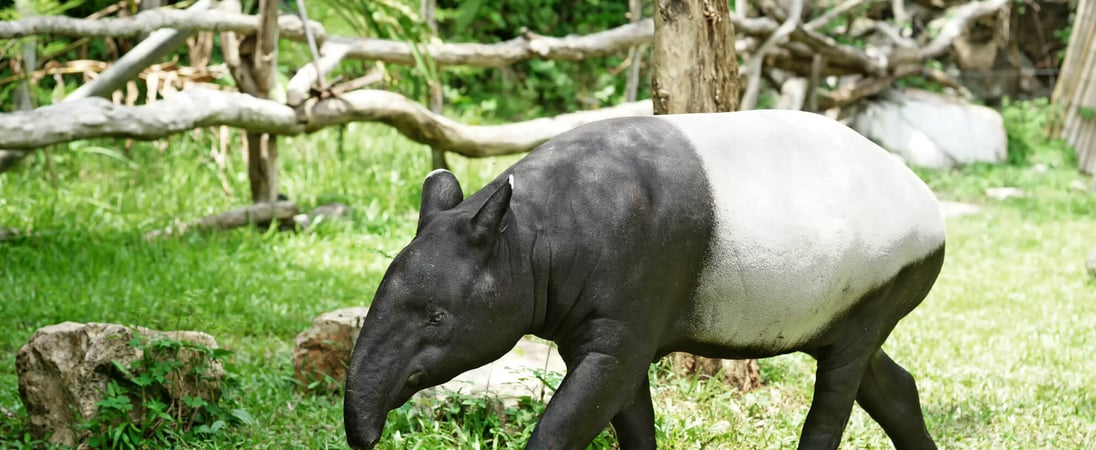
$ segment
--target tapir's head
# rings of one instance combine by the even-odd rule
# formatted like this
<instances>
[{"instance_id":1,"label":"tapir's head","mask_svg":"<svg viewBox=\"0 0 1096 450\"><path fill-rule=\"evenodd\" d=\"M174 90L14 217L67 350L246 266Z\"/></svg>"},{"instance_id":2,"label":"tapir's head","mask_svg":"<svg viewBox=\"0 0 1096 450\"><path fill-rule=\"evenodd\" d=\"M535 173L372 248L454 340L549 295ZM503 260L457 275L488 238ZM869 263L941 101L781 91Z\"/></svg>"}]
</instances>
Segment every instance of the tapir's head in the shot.
<instances>
[{"instance_id":1,"label":"tapir's head","mask_svg":"<svg viewBox=\"0 0 1096 450\"><path fill-rule=\"evenodd\" d=\"M344 419L348 443L355 449L371 449L381 436L388 411L405 403L415 392L447 381L464 371L483 365L500 357L513 346L529 326L532 307L519 299L510 257L501 240L510 218L509 207L513 187L512 180L493 183L466 201L455 177L447 171L435 171L425 179L417 234L410 244L395 257L380 284L352 353L344 401Z\"/></svg>"}]
</instances>

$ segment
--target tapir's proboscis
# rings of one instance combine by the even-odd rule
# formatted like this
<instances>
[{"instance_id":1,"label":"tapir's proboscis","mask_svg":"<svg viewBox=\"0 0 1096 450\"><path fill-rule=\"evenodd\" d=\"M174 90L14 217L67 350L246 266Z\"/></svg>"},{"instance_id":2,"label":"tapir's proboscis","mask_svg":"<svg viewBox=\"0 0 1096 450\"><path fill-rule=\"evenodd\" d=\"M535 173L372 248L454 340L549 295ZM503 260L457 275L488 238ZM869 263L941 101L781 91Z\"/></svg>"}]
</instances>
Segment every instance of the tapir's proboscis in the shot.
<instances>
[{"instance_id":1,"label":"tapir's proboscis","mask_svg":"<svg viewBox=\"0 0 1096 450\"><path fill-rule=\"evenodd\" d=\"M838 447L855 401L878 422L897 448L935 448L924 422L915 380L880 348L899 320L921 303L936 280L944 259L944 222L933 193L902 162L846 126L819 115L783 110L610 119L582 126L544 143L467 199L453 174L437 170L425 178L416 236L393 260L380 284L351 357L344 401L345 430L351 448L370 449L380 440L388 412L406 402L416 392L498 359L527 333L555 341L568 370L527 443L528 449L581 449L611 423L622 449L655 449L654 415L648 377L649 365L670 352L683 351L714 358L759 358L800 351L817 359L814 395L800 435L799 448L830 449Z\"/></svg>"}]
</instances>

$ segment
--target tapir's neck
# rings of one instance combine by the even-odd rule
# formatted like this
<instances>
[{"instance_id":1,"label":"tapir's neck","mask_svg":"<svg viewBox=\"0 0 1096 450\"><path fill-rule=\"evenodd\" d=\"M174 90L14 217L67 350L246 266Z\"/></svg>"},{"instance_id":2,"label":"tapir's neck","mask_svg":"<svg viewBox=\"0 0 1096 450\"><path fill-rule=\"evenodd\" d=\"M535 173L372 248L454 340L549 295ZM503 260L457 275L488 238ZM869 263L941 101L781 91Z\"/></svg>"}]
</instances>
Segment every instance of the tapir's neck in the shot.
<instances>
[{"instance_id":1,"label":"tapir's neck","mask_svg":"<svg viewBox=\"0 0 1096 450\"><path fill-rule=\"evenodd\" d=\"M547 302L546 276L542 277L537 274L546 272L537 270L536 263L540 246L537 240L539 234L537 230L524 226L519 215L512 211L507 228L503 233L498 245L496 258L501 264L499 269L506 274L510 284L507 288L512 302L517 302L522 306L514 309L520 313L510 322L526 328L521 333L539 335L544 327Z\"/></svg>"},{"instance_id":2,"label":"tapir's neck","mask_svg":"<svg viewBox=\"0 0 1096 450\"><path fill-rule=\"evenodd\" d=\"M541 338L559 342L571 333L577 324L575 320L577 303L589 276L593 273L599 259L595 256L585 254L552 233L543 224L539 223L512 224L504 234L507 245L511 246L511 259L514 270L514 299L528 305L527 316L516 319L529 324L525 334L531 334Z\"/></svg>"}]
</instances>

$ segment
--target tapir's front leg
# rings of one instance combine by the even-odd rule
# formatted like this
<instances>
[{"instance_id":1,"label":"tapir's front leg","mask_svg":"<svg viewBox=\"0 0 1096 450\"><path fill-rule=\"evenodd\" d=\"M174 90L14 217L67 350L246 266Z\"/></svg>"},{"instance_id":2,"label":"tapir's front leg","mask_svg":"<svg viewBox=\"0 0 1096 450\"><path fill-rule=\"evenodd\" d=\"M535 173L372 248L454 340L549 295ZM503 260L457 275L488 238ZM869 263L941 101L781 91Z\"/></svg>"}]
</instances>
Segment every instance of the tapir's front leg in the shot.
<instances>
[{"instance_id":1,"label":"tapir's front leg","mask_svg":"<svg viewBox=\"0 0 1096 450\"><path fill-rule=\"evenodd\" d=\"M637 389L631 404L612 418L611 422L618 440L619 448L627 450L656 450L656 436L654 424L654 413L650 389L649 378L645 378Z\"/></svg>"},{"instance_id":2,"label":"tapir's front leg","mask_svg":"<svg viewBox=\"0 0 1096 450\"><path fill-rule=\"evenodd\" d=\"M573 364L569 361L567 375L554 395L525 449L583 449L609 424L611 419L624 409L632 405L639 387L646 386L647 369L651 358L638 357L633 353L627 359L604 353L589 353L576 357ZM639 401L650 403L649 395ZM650 427L653 431L653 421Z\"/></svg>"}]
</instances>

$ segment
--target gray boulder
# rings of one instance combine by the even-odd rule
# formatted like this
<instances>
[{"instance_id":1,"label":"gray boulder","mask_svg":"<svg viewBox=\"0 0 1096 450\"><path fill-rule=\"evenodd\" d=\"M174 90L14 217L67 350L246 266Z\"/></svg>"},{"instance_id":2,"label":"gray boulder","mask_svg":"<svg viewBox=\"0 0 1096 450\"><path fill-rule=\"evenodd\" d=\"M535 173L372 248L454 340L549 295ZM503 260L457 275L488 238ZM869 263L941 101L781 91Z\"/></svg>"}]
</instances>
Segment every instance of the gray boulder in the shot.
<instances>
[{"instance_id":1,"label":"gray boulder","mask_svg":"<svg viewBox=\"0 0 1096 450\"><path fill-rule=\"evenodd\" d=\"M1007 139L1001 115L993 109L968 103L952 97L926 91L912 90L890 90L876 101L868 102L852 119L849 126L901 157L911 165L935 168L948 168L958 164L981 162L995 163L1004 161L1007 156Z\"/></svg>"}]
</instances>

